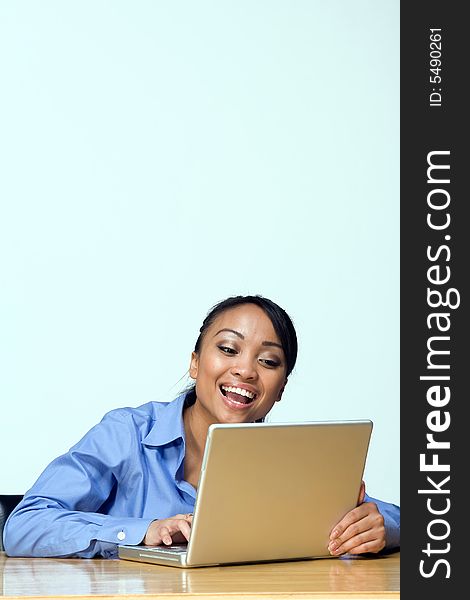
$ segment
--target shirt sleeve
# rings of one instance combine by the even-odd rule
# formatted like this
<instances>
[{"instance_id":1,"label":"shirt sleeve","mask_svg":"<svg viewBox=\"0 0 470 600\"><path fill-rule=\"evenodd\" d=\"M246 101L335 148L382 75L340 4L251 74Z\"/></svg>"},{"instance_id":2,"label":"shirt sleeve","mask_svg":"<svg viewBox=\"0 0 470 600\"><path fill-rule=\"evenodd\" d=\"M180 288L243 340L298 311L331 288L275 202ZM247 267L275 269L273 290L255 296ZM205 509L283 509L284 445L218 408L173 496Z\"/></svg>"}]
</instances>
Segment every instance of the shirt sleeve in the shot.
<instances>
[{"instance_id":1,"label":"shirt sleeve","mask_svg":"<svg viewBox=\"0 0 470 600\"><path fill-rule=\"evenodd\" d=\"M394 504L386 502L370 497L366 494L363 502L372 502L376 504L379 511L384 518L384 523L386 535L386 545L384 550L394 550L400 548L400 507Z\"/></svg>"},{"instance_id":2,"label":"shirt sleeve","mask_svg":"<svg viewBox=\"0 0 470 600\"><path fill-rule=\"evenodd\" d=\"M131 515L113 516L104 513L103 505L116 493L117 485L125 486L127 473L132 462L130 458L140 451L140 436L129 412L121 408L109 413L74 446L65 454L57 458L48 466L9 517L4 528L4 547L8 556L29 556L33 557L70 556L88 558L95 556L111 557L116 555L117 544L122 543L133 545L141 543L152 520L135 517Z\"/></svg>"}]
</instances>

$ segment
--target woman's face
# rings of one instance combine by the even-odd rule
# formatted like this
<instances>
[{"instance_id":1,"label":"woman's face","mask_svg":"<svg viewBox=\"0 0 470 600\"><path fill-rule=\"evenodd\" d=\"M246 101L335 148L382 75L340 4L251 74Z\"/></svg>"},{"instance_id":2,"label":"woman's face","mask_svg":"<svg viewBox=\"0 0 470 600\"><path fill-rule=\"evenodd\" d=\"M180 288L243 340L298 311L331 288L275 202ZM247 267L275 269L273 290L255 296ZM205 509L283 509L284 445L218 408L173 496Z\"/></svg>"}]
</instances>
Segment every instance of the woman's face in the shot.
<instances>
[{"instance_id":1,"label":"woman's face","mask_svg":"<svg viewBox=\"0 0 470 600\"><path fill-rule=\"evenodd\" d=\"M244 304L227 310L220 314L206 331L198 354L193 352L190 367L190 376L196 380L196 408L204 413L205 420L210 423L252 422L266 415L281 396L286 382L286 360L278 337L269 318L261 308L253 304Z\"/></svg>"}]
</instances>

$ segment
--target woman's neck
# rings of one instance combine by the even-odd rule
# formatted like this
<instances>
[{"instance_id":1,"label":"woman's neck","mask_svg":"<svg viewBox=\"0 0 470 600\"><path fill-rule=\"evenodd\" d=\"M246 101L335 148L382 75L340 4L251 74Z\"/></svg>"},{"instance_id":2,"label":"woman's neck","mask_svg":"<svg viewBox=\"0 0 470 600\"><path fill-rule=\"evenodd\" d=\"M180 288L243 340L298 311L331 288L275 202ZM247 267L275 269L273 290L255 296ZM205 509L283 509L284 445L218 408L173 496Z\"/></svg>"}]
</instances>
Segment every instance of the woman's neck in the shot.
<instances>
[{"instance_id":1,"label":"woman's neck","mask_svg":"<svg viewBox=\"0 0 470 600\"><path fill-rule=\"evenodd\" d=\"M206 425L197 418L197 412L196 405L192 405L184 411L183 418L186 441L186 454L188 450L196 456L202 457L207 436L208 425Z\"/></svg>"},{"instance_id":2,"label":"woman's neck","mask_svg":"<svg viewBox=\"0 0 470 600\"><path fill-rule=\"evenodd\" d=\"M185 440L186 446L184 466L184 478L196 488L202 464L203 456L208 432L208 428L211 423L205 420L203 415L199 414L198 406L197 402L183 411L183 421L185 433Z\"/></svg>"}]
</instances>

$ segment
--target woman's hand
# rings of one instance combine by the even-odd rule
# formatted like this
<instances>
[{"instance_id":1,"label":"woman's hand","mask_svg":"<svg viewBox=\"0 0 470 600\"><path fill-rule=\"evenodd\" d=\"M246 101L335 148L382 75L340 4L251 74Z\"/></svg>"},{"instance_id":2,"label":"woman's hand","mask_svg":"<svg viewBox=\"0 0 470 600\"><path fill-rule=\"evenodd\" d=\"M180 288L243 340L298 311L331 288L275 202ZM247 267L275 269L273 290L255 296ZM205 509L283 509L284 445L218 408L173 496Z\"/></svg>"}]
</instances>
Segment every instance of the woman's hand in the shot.
<instances>
[{"instance_id":1,"label":"woman's hand","mask_svg":"<svg viewBox=\"0 0 470 600\"><path fill-rule=\"evenodd\" d=\"M362 482L358 500L358 506L346 514L342 520L334 527L330 535L330 542L328 548L331 554L337 556L345 553L356 554L371 552L372 553L377 553L385 547L385 534L384 519L374 502L364 502L365 492L365 484Z\"/></svg>"},{"instance_id":2,"label":"woman's hand","mask_svg":"<svg viewBox=\"0 0 470 600\"><path fill-rule=\"evenodd\" d=\"M175 516L160 520L155 520L150 524L143 540L143 544L149 546L156 546L162 544L170 545L174 543L182 543L189 540L191 531L191 526L193 514L177 514Z\"/></svg>"}]
</instances>

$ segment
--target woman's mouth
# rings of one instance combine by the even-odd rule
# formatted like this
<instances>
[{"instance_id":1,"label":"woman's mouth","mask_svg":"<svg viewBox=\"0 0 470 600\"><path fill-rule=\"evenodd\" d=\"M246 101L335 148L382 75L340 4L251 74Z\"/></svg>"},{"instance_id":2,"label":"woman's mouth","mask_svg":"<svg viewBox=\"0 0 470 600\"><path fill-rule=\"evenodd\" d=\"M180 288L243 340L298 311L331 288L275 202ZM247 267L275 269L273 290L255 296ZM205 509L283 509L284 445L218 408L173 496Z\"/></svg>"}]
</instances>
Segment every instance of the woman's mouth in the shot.
<instances>
[{"instance_id":1,"label":"woman's mouth","mask_svg":"<svg viewBox=\"0 0 470 600\"><path fill-rule=\"evenodd\" d=\"M222 395L230 401L230 405L234 406L233 405L242 407L250 405L256 398L257 394L242 388L232 386L228 386L222 385L220 388Z\"/></svg>"}]
</instances>

